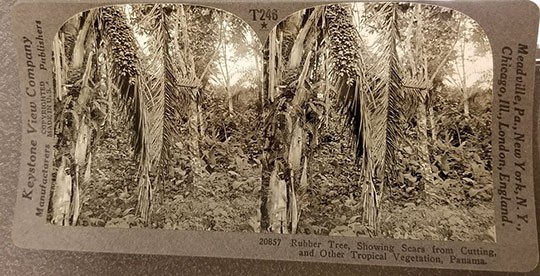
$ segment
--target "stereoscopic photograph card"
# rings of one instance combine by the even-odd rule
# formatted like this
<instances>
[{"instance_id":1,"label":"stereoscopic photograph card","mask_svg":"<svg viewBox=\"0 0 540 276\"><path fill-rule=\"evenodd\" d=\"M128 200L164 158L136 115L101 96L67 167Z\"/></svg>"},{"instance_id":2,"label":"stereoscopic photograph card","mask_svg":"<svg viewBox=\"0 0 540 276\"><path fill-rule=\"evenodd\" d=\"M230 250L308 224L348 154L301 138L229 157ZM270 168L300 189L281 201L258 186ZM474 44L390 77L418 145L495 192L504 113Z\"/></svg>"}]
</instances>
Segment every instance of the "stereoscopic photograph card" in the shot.
<instances>
[{"instance_id":1,"label":"stereoscopic photograph card","mask_svg":"<svg viewBox=\"0 0 540 276\"><path fill-rule=\"evenodd\" d=\"M22 141L19 186L12 233L15 244L24 248L193 256L489 271L528 272L538 267L538 246L534 191L534 134L536 118L534 89L538 7L528 1L472 1L426 2L298 1L291 3L264 1L239 1L232 3L206 0L154 2L130 1L20 1L13 10L14 38L18 55L22 110Z\"/></svg>"}]
</instances>

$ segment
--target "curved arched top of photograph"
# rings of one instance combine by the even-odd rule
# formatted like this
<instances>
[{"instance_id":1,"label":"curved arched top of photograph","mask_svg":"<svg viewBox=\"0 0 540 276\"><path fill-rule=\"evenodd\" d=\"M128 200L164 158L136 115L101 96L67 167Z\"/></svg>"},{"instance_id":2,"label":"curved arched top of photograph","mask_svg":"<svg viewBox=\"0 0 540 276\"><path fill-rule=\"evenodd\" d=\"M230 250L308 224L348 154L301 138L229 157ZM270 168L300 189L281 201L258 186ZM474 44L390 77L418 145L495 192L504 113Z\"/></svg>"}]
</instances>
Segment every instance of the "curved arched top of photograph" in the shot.
<instances>
[{"instance_id":1,"label":"curved arched top of photograph","mask_svg":"<svg viewBox=\"0 0 540 276\"><path fill-rule=\"evenodd\" d=\"M53 58L55 97L55 169L47 222L57 225L239 232L261 232L438 240L496 242L491 155L491 121L493 62L489 41L479 24L460 12L435 5L391 3L346 3L318 6L293 13L271 30L264 45L244 19L212 7L176 4L140 4L103 7L78 14L67 21L54 37Z\"/></svg>"}]
</instances>

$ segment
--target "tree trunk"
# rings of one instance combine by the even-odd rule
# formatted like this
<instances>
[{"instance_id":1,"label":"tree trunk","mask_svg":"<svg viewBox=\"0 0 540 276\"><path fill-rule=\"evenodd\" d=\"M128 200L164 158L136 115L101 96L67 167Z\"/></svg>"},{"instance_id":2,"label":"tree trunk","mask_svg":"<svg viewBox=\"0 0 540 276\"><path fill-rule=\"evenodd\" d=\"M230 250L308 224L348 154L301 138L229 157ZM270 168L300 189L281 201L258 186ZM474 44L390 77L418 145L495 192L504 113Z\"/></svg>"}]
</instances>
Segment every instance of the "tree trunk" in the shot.
<instances>
[{"instance_id":1,"label":"tree trunk","mask_svg":"<svg viewBox=\"0 0 540 276\"><path fill-rule=\"evenodd\" d=\"M54 59L55 87L57 93L57 97L61 102L65 95L64 84L64 68L62 65L62 61L65 60L65 56L63 54L62 48L64 48L59 33L54 37L53 44L53 50L55 54L53 58Z\"/></svg>"},{"instance_id":2,"label":"tree trunk","mask_svg":"<svg viewBox=\"0 0 540 276\"><path fill-rule=\"evenodd\" d=\"M233 99L233 93L231 89L230 76L227 55L228 57L226 48L224 51L224 69L223 73L225 80L226 92L227 90L228 106L229 116L233 116L234 108ZM225 42L224 45L226 45Z\"/></svg>"},{"instance_id":3,"label":"tree trunk","mask_svg":"<svg viewBox=\"0 0 540 276\"><path fill-rule=\"evenodd\" d=\"M470 104L469 97L467 91L467 89L466 89L461 93L463 93L464 111L464 113L465 117L469 118L470 116Z\"/></svg>"},{"instance_id":4,"label":"tree trunk","mask_svg":"<svg viewBox=\"0 0 540 276\"><path fill-rule=\"evenodd\" d=\"M188 122L188 137L185 137L188 151L192 158L191 166L193 171L200 171L202 167L200 160L201 156L200 147L201 130L204 129L202 120L203 120L201 104L200 105L201 95L200 87L192 87L182 86L179 90L179 94L187 101L186 106L186 118ZM185 67L186 74L180 82L192 85L197 79L194 56L190 49L191 41L188 31L188 23L183 4L178 7L178 30L182 34L181 38L184 46L181 52L183 63ZM205 73L206 75L206 70L201 74L201 79Z\"/></svg>"},{"instance_id":5,"label":"tree trunk","mask_svg":"<svg viewBox=\"0 0 540 276\"><path fill-rule=\"evenodd\" d=\"M435 122L435 117L433 105L430 100L428 106L429 104L429 110L428 108L429 114L428 113L431 130L431 136L432 142L436 141L437 140L438 132L438 128Z\"/></svg>"},{"instance_id":6,"label":"tree trunk","mask_svg":"<svg viewBox=\"0 0 540 276\"><path fill-rule=\"evenodd\" d=\"M462 41L462 43L460 51L461 67L462 77L461 76L462 83L462 87L461 89L463 97L464 111L465 116L468 118L470 117L469 106L469 90L467 87L467 75L465 65L465 58L466 42L466 38L467 37L463 36Z\"/></svg>"},{"instance_id":7,"label":"tree trunk","mask_svg":"<svg viewBox=\"0 0 540 276\"><path fill-rule=\"evenodd\" d=\"M428 134L430 129L432 142L436 140L438 131L434 117L434 110L431 102L434 98L436 92L433 87L428 87L424 92L426 93L419 101L417 109L417 133L419 140L418 150L419 155L421 171L423 178L421 185L423 185L425 190L429 191L434 179L431 167ZM411 77L421 82L426 82L432 86L435 79L443 69L453 51L454 47L460 39L457 36L452 45L441 58L434 71L430 72L428 70L427 56L423 48L425 39L423 32L425 31L424 16L420 5L415 5L414 16L417 26L414 31L415 45L410 47L409 57L411 65ZM455 34L459 33L462 24L459 20ZM409 28L414 28L413 20Z\"/></svg>"},{"instance_id":8,"label":"tree trunk","mask_svg":"<svg viewBox=\"0 0 540 276\"><path fill-rule=\"evenodd\" d=\"M68 70L62 67L62 61L65 56L62 50L66 45L62 45L59 39L55 39L54 56L56 74L55 75L56 87L55 91L57 100L61 101L65 93L64 88L69 84L72 95L72 109L70 113L71 129L63 125L59 139L70 141L65 143L67 148L57 149L64 154L59 157L58 172L52 197L53 224L70 225L76 225L81 208L80 199L81 191L84 187L88 178L91 152L89 145L92 138L91 126L88 121L91 117L87 108L93 97L93 87L89 86L92 76L93 56L92 45L88 41L95 41L95 33L89 29L94 20L94 11L90 11L87 15L82 27L76 32L74 24L69 24L65 27L71 31L70 36L77 37L72 48L68 45L72 52ZM67 79L62 76L64 70L68 72ZM86 68L82 67L86 60ZM64 111L63 117L68 112Z\"/></svg>"},{"instance_id":9,"label":"tree trunk","mask_svg":"<svg viewBox=\"0 0 540 276\"><path fill-rule=\"evenodd\" d=\"M259 51L255 50L254 53L254 57L256 66L256 70L258 73L257 77L259 81L258 90L258 103L259 113L262 113L264 106L265 99L264 98L264 87L263 82L264 84L263 76L261 73L263 69L260 62Z\"/></svg>"},{"instance_id":10,"label":"tree trunk","mask_svg":"<svg viewBox=\"0 0 540 276\"><path fill-rule=\"evenodd\" d=\"M311 56L311 46L306 46L306 42L311 29L317 19L312 17L320 14L319 9L315 9L310 18L300 29L297 36L293 36L294 43L286 57L281 54L283 45L277 39L277 31L273 30L270 36L269 47L269 62L267 80L271 101L270 111L265 120L265 135L266 139L263 157L263 170L261 196L261 230L279 233L296 233L301 211L304 205L302 199L307 187L307 137L304 114L302 106L311 96L310 91L304 86L309 75ZM282 66L288 69L281 74L280 61L290 61ZM289 21L285 24L292 30L299 27ZM283 87L279 94L274 92L276 87ZM283 33L295 34L284 30L279 30Z\"/></svg>"},{"instance_id":11,"label":"tree trunk","mask_svg":"<svg viewBox=\"0 0 540 276\"><path fill-rule=\"evenodd\" d=\"M269 37L269 51L268 74L268 97L270 102L273 104L276 93L276 89L278 85L277 78L277 72L278 68L276 65L276 59L282 57L277 56L278 49L277 32L277 28L276 28L270 32Z\"/></svg>"},{"instance_id":12,"label":"tree trunk","mask_svg":"<svg viewBox=\"0 0 540 276\"><path fill-rule=\"evenodd\" d=\"M196 99L198 98L198 93L197 89L193 89L188 87L183 87L184 93L187 93L193 96L189 103L188 108L188 115L189 113L188 122L188 127L190 135L190 139L188 141L188 148L189 152L192 156L196 157L200 156L199 135L199 117L200 119L199 112L199 106Z\"/></svg>"}]
</instances>

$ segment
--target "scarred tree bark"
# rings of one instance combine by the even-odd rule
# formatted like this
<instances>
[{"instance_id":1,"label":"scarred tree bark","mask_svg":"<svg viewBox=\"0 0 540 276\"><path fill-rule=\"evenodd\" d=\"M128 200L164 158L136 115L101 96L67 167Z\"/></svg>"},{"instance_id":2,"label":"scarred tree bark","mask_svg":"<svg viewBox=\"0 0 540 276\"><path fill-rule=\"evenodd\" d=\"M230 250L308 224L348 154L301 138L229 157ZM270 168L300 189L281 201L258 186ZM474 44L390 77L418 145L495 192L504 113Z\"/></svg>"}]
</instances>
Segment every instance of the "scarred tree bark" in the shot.
<instances>
[{"instance_id":1,"label":"scarred tree bark","mask_svg":"<svg viewBox=\"0 0 540 276\"><path fill-rule=\"evenodd\" d=\"M62 44L60 40L56 40L54 60L55 67L56 97L59 102L66 100L70 101L72 109L68 116L66 110L61 111L66 123L58 127L60 144L56 150L58 171L52 197L52 223L63 225L76 225L81 208L80 199L81 190L89 179L89 169L91 165L91 151L88 146L92 138L90 110L86 107L93 98L93 88L89 82L93 77L90 69L94 62L94 53L92 43L95 39L95 33L91 28L94 23L96 13L92 11L86 14L81 28L77 30L78 17L71 19L65 27L67 37L76 37L73 43ZM70 86L68 93L71 97L66 99L64 87ZM65 52L71 53L71 57L66 62ZM62 67L62 63L67 64L68 68Z\"/></svg>"},{"instance_id":2,"label":"scarred tree bark","mask_svg":"<svg viewBox=\"0 0 540 276\"><path fill-rule=\"evenodd\" d=\"M265 119L265 133L264 152L262 160L261 219L261 231L267 231L279 233L296 233L302 203L301 198L307 186L307 171L308 167L307 146L307 136L305 124L305 113L303 105L312 96L312 92L305 88L305 82L309 76L313 44L307 45L310 36L318 36L319 31L314 28L316 23L322 15L322 8L317 8L304 14L306 21L290 19L286 22L283 29L274 30L270 37L268 53L269 53L267 82L270 110ZM284 40L293 41L291 46L283 44ZM278 39L278 32L284 34L282 39Z\"/></svg>"}]
</instances>

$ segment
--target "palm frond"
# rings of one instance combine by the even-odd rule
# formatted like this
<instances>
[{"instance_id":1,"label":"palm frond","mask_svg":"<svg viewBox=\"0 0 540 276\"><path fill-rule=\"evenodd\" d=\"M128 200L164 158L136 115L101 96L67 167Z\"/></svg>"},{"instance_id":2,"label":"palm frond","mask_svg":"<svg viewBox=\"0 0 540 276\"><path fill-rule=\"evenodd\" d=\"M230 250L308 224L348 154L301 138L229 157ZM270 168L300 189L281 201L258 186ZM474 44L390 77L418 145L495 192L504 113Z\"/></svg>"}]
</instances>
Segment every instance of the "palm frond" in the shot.
<instances>
[{"instance_id":1,"label":"palm frond","mask_svg":"<svg viewBox=\"0 0 540 276\"><path fill-rule=\"evenodd\" d=\"M376 18L381 19L381 35L378 40L377 58L378 62L370 69L368 75L364 61L364 53L358 31L354 25L350 6L344 5L332 5L326 8L326 19L328 26L330 69L334 85L340 93L341 113L345 115L345 124L351 128L357 163L362 161L360 183L363 189L364 203L364 218L376 233L379 208L384 186L392 172L392 167L395 162L396 143L400 136L398 125L400 121L400 105L402 101L401 81L396 44L399 38L396 3L367 5L367 11L374 13Z\"/></svg>"},{"instance_id":2,"label":"palm frond","mask_svg":"<svg viewBox=\"0 0 540 276\"><path fill-rule=\"evenodd\" d=\"M389 4L383 6L379 11L384 20L382 34L377 42L380 62L376 63L372 71L375 73L373 87L373 93L377 103L373 107L373 115L371 119L374 125L374 131L370 137L374 143L372 157L375 161L376 176L380 177L393 172L392 168L395 163L395 157L396 143L400 137L399 125L400 117L400 106L403 97L401 87L402 80L400 76L398 56L396 44L399 38L397 22L397 8L396 4Z\"/></svg>"},{"instance_id":3,"label":"palm frond","mask_svg":"<svg viewBox=\"0 0 540 276\"><path fill-rule=\"evenodd\" d=\"M151 151L148 141L149 135L148 118L149 120L148 104L145 92L148 88L142 74L137 43L133 31L128 24L127 19L123 12L116 7L106 7L101 9L100 19L101 27L101 32L104 38L107 42L110 48L112 60L112 70L115 74L114 78L117 84L121 100L120 104L124 114L133 125L132 142L135 154L138 160L139 168L139 200L137 209L140 210L141 217L146 220L151 208L151 184L148 176L151 166Z\"/></svg>"},{"instance_id":4,"label":"palm frond","mask_svg":"<svg viewBox=\"0 0 540 276\"><path fill-rule=\"evenodd\" d=\"M176 86L177 80L175 74L170 51L171 35L169 29L167 17L163 9L162 5L155 5L151 12L147 14L143 21L153 25L149 26L153 30L152 37L149 41L150 52L152 53L150 62L149 91L147 98L149 102L150 111L149 128L149 147L152 151L151 158L151 163L153 168L158 168L158 176L160 174L161 169L165 167L170 155L170 151L178 134L173 120L177 106L176 91Z\"/></svg>"},{"instance_id":5,"label":"palm frond","mask_svg":"<svg viewBox=\"0 0 540 276\"><path fill-rule=\"evenodd\" d=\"M325 20L327 27L329 40L328 45L330 64L329 70L333 84L339 92L339 96L341 105L340 109L341 113L345 115L345 125L351 129L353 136L353 142L357 163L366 152L365 138L368 105L371 92L366 75L363 55L361 49L361 41L357 30L353 23L352 11L350 6L344 5L329 5L325 11Z\"/></svg>"},{"instance_id":6,"label":"palm frond","mask_svg":"<svg viewBox=\"0 0 540 276\"><path fill-rule=\"evenodd\" d=\"M111 49L111 54L113 62L112 67L115 74L114 78L120 92L121 106L129 121L131 121L134 129L133 134L132 141L136 155L142 159L146 159L147 151L145 137L146 131L147 109L142 82L137 48L138 48L133 32L128 24L125 15L116 7L105 7L101 9L100 19L102 26L102 35L108 43Z\"/></svg>"}]
</instances>

